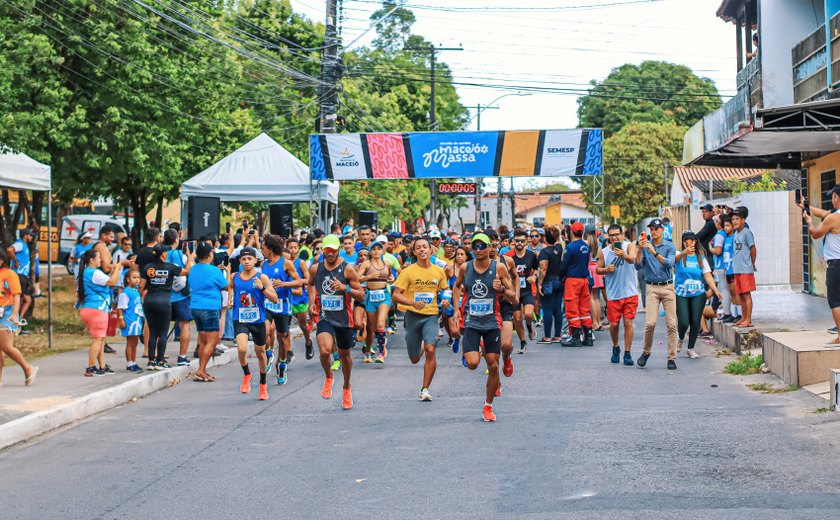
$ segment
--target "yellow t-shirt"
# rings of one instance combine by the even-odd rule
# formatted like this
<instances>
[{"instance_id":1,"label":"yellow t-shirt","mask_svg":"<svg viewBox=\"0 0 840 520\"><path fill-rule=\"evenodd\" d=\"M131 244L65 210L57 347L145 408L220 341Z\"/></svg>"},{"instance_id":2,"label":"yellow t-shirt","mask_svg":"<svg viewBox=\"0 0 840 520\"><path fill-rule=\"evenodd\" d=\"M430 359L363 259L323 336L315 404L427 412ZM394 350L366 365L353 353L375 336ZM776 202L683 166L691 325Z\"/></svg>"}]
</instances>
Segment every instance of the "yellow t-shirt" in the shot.
<instances>
[{"instance_id":1,"label":"yellow t-shirt","mask_svg":"<svg viewBox=\"0 0 840 520\"><path fill-rule=\"evenodd\" d=\"M401 289L406 298L412 301L423 301L426 305L421 311L398 303L398 308L401 312L409 311L424 315L436 315L438 311L437 298L438 291L448 289L448 283L444 270L434 264L425 269L416 264L412 264L401 272L394 285L396 287Z\"/></svg>"}]
</instances>

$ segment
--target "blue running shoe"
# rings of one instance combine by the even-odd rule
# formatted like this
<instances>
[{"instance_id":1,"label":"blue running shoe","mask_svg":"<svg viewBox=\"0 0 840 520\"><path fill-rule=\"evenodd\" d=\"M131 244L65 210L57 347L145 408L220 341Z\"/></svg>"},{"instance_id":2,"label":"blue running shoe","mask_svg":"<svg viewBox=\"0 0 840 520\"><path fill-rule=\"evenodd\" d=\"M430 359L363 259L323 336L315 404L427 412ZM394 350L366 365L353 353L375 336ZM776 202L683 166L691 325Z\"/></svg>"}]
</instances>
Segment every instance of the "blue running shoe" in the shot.
<instances>
[{"instance_id":1,"label":"blue running shoe","mask_svg":"<svg viewBox=\"0 0 840 520\"><path fill-rule=\"evenodd\" d=\"M458 353L460 348L460 343L461 339L460 337L456 339L455 339L452 345L452 349L453 353Z\"/></svg>"},{"instance_id":2,"label":"blue running shoe","mask_svg":"<svg viewBox=\"0 0 840 520\"><path fill-rule=\"evenodd\" d=\"M277 384L281 386L287 384L287 363L283 362L278 362L276 367L277 373Z\"/></svg>"},{"instance_id":3,"label":"blue running shoe","mask_svg":"<svg viewBox=\"0 0 840 520\"><path fill-rule=\"evenodd\" d=\"M634 362L631 356L630 352L625 351L624 355L623 364L626 366L634 366Z\"/></svg>"},{"instance_id":4,"label":"blue running shoe","mask_svg":"<svg viewBox=\"0 0 840 520\"><path fill-rule=\"evenodd\" d=\"M611 363L612 363L616 364L620 362L620 349L618 346L614 346L612 349Z\"/></svg>"},{"instance_id":5,"label":"blue running shoe","mask_svg":"<svg viewBox=\"0 0 840 520\"><path fill-rule=\"evenodd\" d=\"M464 356L462 356L461 360L462 366L466 368L468 366Z\"/></svg>"}]
</instances>

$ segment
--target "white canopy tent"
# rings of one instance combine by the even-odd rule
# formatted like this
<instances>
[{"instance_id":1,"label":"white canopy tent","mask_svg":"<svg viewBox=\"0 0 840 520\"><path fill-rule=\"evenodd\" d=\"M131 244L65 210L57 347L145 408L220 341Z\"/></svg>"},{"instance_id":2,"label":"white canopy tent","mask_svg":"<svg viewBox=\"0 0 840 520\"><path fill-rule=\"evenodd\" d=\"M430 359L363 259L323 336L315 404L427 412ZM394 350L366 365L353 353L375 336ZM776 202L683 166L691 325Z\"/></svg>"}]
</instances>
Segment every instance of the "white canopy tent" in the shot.
<instances>
[{"instance_id":1,"label":"white canopy tent","mask_svg":"<svg viewBox=\"0 0 840 520\"><path fill-rule=\"evenodd\" d=\"M52 233L50 228L52 219L51 167L38 162L24 154L8 152L4 153L0 149L0 188L5 189L29 191L48 191L47 200L48 216L47 220L48 252L48 343L50 350L53 345L52 304Z\"/></svg>"},{"instance_id":2,"label":"white canopy tent","mask_svg":"<svg viewBox=\"0 0 840 520\"><path fill-rule=\"evenodd\" d=\"M223 159L182 184L181 199L185 200L191 196L215 197L224 202L250 201L261 202L305 202L315 200L331 202L337 205L339 188L336 182L322 181L313 186L310 180L309 167L267 135L263 133Z\"/></svg>"}]
</instances>

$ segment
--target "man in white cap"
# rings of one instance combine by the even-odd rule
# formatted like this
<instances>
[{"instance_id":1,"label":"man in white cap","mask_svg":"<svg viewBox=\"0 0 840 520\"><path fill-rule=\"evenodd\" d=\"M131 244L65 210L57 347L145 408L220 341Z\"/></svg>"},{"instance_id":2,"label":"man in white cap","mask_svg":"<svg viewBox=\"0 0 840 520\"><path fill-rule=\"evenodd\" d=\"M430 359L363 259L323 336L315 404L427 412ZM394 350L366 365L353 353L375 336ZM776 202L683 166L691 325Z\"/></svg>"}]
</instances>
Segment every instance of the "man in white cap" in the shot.
<instances>
[{"instance_id":1,"label":"man in white cap","mask_svg":"<svg viewBox=\"0 0 840 520\"><path fill-rule=\"evenodd\" d=\"M440 231L436 229L432 229L429 233L429 237L431 240L432 254L438 258L444 258L444 250L442 244L442 239Z\"/></svg>"}]
</instances>

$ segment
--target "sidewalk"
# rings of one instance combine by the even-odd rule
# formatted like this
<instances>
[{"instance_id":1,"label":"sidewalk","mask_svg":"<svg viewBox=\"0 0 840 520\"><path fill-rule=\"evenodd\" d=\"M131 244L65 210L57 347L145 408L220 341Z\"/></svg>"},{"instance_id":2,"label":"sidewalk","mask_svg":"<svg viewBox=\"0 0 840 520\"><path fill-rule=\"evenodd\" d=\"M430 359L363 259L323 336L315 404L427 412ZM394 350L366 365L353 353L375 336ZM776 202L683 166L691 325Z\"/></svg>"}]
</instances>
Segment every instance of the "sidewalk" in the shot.
<instances>
[{"instance_id":1,"label":"sidewalk","mask_svg":"<svg viewBox=\"0 0 840 520\"><path fill-rule=\"evenodd\" d=\"M117 354L105 354L106 363L114 370L115 374L101 377L83 377L84 369L87 364L88 350L84 349L40 358L31 362L40 368L35 383L29 387L25 387L22 370L16 365L4 366L0 399L0 450L36 436L161 390L186 380L198 367L198 360L192 360L189 367L174 367L165 371L147 371L139 375L125 371L124 342L116 342L122 338L115 338L114 342L108 343L117 350ZM235 347L210 360L208 368L236 361L237 353ZM167 354L173 366L179 350L178 342L170 342L167 346ZM189 354L190 359L195 346L197 334L193 331ZM137 359L140 366L145 367L145 359ZM300 329L292 328L293 338ZM142 344L137 348L142 355Z\"/></svg>"}]
</instances>

